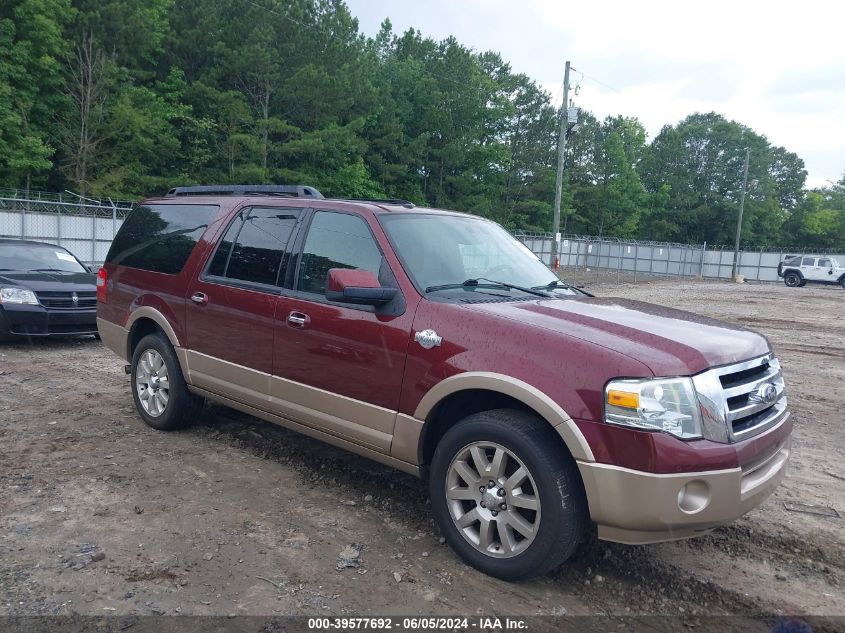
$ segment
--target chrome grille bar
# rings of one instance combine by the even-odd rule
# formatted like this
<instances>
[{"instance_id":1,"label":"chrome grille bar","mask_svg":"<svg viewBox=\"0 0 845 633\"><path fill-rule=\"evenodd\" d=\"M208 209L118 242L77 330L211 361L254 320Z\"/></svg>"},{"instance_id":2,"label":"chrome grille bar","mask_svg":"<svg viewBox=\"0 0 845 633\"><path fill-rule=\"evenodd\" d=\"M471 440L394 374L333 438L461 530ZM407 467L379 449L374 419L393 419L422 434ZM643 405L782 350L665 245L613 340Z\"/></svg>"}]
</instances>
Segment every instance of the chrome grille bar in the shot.
<instances>
[{"instance_id":1,"label":"chrome grille bar","mask_svg":"<svg viewBox=\"0 0 845 633\"><path fill-rule=\"evenodd\" d=\"M737 442L754 436L777 424L786 416L787 399L779 361L771 353L755 359L708 370L693 377L709 438L715 441Z\"/></svg>"}]
</instances>

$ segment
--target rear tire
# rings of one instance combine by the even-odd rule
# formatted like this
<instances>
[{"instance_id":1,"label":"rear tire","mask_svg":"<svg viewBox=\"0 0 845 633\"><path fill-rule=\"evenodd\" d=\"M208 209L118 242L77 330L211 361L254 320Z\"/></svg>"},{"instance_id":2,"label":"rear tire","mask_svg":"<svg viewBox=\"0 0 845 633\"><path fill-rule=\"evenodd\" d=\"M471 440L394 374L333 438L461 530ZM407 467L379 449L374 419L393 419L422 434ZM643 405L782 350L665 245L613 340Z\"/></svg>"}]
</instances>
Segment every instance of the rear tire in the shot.
<instances>
[{"instance_id":1,"label":"rear tire","mask_svg":"<svg viewBox=\"0 0 845 633\"><path fill-rule=\"evenodd\" d=\"M133 353L131 365L131 385L135 406L142 419L151 427L158 430L171 430L181 428L193 422L199 414L204 403L203 398L196 396L188 390L175 352L169 341L160 333L146 335L137 345Z\"/></svg>"},{"instance_id":2,"label":"rear tire","mask_svg":"<svg viewBox=\"0 0 845 633\"><path fill-rule=\"evenodd\" d=\"M796 287L800 286L802 281L801 276L797 272L791 271L787 271L784 276L784 282L786 286L791 287Z\"/></svg>"},{"instance_id":3,"label":"rear tire","mask_svg":"<svg viewBox=\"0 0 845 633\"><path fill-rule=\"evenodd\" d=\"M844 275L839 279L839 283L842 288L845 289L845 275Z\"/></svg>"},{"instance_id":4,"label":"rear tire","mask_svg":"<svg viewBox=\"0 0 845 633\"><path fill-rule=\"evenodd\" d=\"M561 445L560 439L546 422L525 411L501 409L471 415L452 427L438 443L431 465L430 492L434 517L447 541L460 557L480 571L503 580L518 580L547 573L556 568L571 556L585 535L588 519L586 495L575 461Z\"/></svg>"}]
</instances>

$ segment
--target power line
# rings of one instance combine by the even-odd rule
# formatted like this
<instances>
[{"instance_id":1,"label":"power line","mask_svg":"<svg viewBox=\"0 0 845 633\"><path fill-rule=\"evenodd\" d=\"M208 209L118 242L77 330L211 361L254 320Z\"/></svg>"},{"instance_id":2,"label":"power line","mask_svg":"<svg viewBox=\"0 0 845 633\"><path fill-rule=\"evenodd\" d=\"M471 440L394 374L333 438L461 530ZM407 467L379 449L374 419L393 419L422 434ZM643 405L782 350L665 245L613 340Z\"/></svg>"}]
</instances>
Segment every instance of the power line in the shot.
<instances>
[{"instance_id":1,"label":"power line","mask_svg":"<svg viewBox=\"0 0 845 633\"><path fill-rule=\"evenodd\" d=\"M609 84L606 83L598 79L579 70L573 69L580 74L582 78L586 78L615 92L621 93L622 91Z\"/></svg>"}]
</instances>

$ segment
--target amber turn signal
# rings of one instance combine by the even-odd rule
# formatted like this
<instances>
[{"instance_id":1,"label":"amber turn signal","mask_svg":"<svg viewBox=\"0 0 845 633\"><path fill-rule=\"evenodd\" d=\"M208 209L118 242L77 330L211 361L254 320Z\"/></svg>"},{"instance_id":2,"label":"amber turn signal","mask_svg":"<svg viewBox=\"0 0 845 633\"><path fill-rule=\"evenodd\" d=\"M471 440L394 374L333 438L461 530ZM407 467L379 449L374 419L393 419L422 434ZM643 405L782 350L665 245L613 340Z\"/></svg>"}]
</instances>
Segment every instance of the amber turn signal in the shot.
<instances>
[{"instance_id":1,"label":"amber turn signal","mask_svg":"<svg viewBox=\"0 0 845 633\"><path fill-rule=\"evenodd\" d=\"M637 409L639 406L639 394L611 389L607 393L607 404L626 408Z\"/></svg>"}]
</instances>

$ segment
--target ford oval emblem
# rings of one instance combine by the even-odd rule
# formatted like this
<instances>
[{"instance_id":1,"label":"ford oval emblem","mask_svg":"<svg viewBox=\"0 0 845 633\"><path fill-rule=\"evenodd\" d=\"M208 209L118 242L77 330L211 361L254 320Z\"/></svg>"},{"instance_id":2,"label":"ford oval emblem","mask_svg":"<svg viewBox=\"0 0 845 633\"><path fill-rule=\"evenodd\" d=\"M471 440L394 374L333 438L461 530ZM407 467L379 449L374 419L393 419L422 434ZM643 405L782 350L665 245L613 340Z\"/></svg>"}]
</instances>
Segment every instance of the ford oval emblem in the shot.
<instances>
[{"instance_id":1,"label":"ford oval emblem","mask_svg":"<svg viewBox=\"0 0 845 633\"><path fill-rule=\"evenodd\" d=\"M767 383L759 387L758 394L761 401L765 403L770 404L774 403L777 398L777 389L773 383Z\"/></svg>"}]
</instances>

